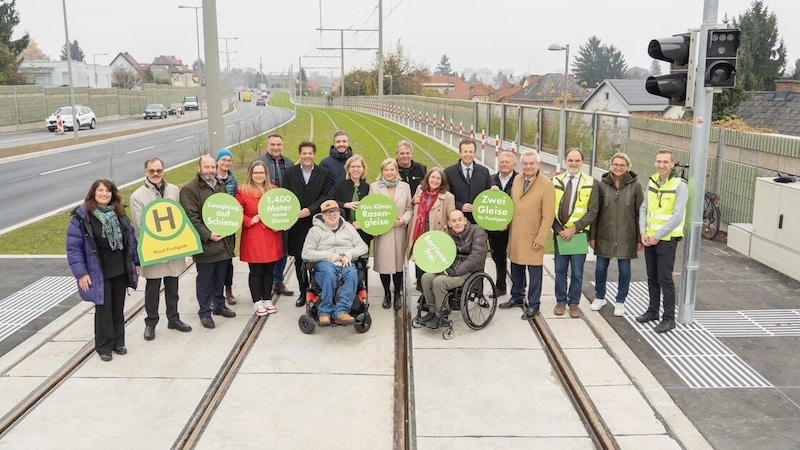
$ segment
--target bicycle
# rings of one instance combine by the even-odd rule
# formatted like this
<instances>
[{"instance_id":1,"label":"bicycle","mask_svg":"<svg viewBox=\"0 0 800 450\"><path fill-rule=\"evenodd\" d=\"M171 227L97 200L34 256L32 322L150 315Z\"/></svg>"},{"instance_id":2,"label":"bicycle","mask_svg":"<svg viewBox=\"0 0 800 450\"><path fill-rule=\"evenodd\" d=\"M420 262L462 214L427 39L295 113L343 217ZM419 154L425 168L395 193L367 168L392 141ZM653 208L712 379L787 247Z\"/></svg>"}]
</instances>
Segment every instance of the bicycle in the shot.
<instances>
[{"instance_id":1,"label":"bicycle","mask_svg":"<svg viewBox=\"0 0 800 450\"><path fill-rule=\"evenodd\" d=\"M703 220L702 236L707 239L712 240L718 235L721 218L721 214L719 204L719 194L706 191L704 197ZM683 164L676 162L673 172L674 176L679 176L684 180L688 182L687 170L689 169L689 164Z\"/></svg>"}]
</instances>

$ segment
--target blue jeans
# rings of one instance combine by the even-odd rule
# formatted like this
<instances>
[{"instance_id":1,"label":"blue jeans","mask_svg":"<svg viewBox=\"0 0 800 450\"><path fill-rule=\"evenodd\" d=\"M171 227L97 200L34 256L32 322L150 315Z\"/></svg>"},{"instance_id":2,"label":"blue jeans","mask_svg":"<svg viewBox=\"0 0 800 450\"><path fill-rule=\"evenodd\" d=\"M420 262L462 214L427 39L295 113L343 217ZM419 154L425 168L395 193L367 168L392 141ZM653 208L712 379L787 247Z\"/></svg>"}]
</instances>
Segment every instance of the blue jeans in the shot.
<instances>
[{"instance_id":1,"label":"blue jeans","mask_svg":"<svg viewBox=\"0 0 800 450\"><path fill-rule=\"evenodd\" d=\"M619 276L618 288L616 298L616 303L624 303L628 295L631 279L631 259L617 259ZM607 273L611 258L601 256L597 256L595 274L595 299L601 299L605 300L606 292Z\"/></svg>"},{"instance_id":2,"label":"blue jeans","mask_svg":"<svg viewBox=\"0 0 800 450\"><path fill-rule=\"evenodd\" d=\"M583 273L586 254L562 255L558 254L558 245L554 246L555 252L554 260L555 270L555 293L556 301L560 303L575 304L579 304L582 292ZM571 272L569 286L569 290L567 287L567 274L568 268L571 268Z\"/></svg>"},{"instance_id":3,"label":"blue jeans","mask_svg":"<svg viewBox=\"0 0 800 450\"><path fill-rule=\"evenodd\" d=\"M212 310L222 309L225 305L225 298L223 294L228 266L231 262L230 258L211 263L196 263L197 274L196 281L196 294L199 306L199 315L201 319L210 317Z\"/></svg>"},{"instance_id":4,"label":"blue jeans","mask_svg":"<svg viewBox=\"0 0 800 450\"><path fill-rule=\"evenodd\" d=\"M512 260L511 265L511 278L512 282L511 295L511 301L522 302L525 294L526 284L526 267L528 277L530 280L530 285L527 292L528 304L528 309L539 309L542 287L543 266L521 265L515 264Z\"/></svg>"},{"instance_id":5,"label":"blue jeans","mask_svg":"<svg viewBox=\"0 0 800 450\"><path fill-rule=\"evenodd\" d=\"M355 298L358 281L358 271L354 264L347 267L339 266L329 261L321 261L316 263L315 275L315 279L321 290L321 296L318 308L318 315L329 315L337 316L341 314L350 312ZM334 297L339 279L343 281L339 294L339 300L334 304Z\"/></svg>"},{"instance_id":6,"label":"blue jeans","mask_svg":"<svg viewBox=\"0 0 800 450\"><path fill-rule=\"evenodd\" d=\"M273 273L273 285L284 284L284 272L287 261L288 239L288 231L282 232L283 240L283 254L282 258L277 261Z\"/></svg>"}]
</instances>

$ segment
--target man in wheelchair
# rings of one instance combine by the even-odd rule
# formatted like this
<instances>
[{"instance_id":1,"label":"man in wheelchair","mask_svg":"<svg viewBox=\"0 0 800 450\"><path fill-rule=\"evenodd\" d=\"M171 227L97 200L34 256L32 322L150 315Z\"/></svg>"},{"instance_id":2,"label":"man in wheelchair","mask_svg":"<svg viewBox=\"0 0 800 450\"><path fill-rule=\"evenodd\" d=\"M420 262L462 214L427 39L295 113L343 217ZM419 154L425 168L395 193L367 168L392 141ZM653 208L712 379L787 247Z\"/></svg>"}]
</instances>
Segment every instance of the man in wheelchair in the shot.
<instances>
[{"instance_id":1,"label":"man in wheelchair","mask_svg":"<svg viewBox=\"0 0 800 450\"><path fill-rule=\"evenodd\" d=\"M359 276L354 262L359 257L368 253L368 248L354 227L341 217L338 204L333 200L327 200L321 204L321 213L313 217L313 225L307 236L302 249L302 259L307 262L316 262L314 277L321 290L318 312L319 326L331 325L331 315L337 324L347 325L355 323L355 318L350 315L352 304L355 298ZM337 285L341 279L342 283L338 300L334 302Z\"/></svg>"},{"instance_id":2,"label":"man in wheelchair","mask_svg":"<svg viewBox=\"0 0 800 450\"><path fill-rule=\"evenodd\" d=\"M454 210L448 216L448 233L453 239L456 245L456 256L450 267L446 269L444 273L424 273L421 279L423 295L428 306L428 313L419 319L419 323L434 328L438 327L441 317L435 313L443 306L443 302L449 291L463 285L470 275L484 269L488 247L487 234L482 228L467 221L462 211Z\"/></svg>"}]
</instances>

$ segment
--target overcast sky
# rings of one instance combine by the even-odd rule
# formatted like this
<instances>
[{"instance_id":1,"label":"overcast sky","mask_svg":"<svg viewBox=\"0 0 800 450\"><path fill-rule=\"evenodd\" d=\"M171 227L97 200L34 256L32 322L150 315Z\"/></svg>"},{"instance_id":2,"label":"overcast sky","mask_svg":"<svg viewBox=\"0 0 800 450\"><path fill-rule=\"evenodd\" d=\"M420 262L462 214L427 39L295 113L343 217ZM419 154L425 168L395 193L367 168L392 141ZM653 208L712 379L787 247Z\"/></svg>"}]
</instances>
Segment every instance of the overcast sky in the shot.
<instances>
[{"instance_id":1,"label":"overcast sky","mask_svg":"<svg viewBox=\"0 0 800 450\"><path fill-rule=\"evenodd\" d=\"M573 62L578 49L594 34L605 44L613 44L622 52L628 65L651 68L646 46L650 39L669 36L700 25L703 12L703 0L664 0L657 2L642 0L563 0L559 1L499 0L476 3L488 9L482 10L468 2L437 0L383 0L384 53L394 51L399 40L412 62L434 69L443 54L448 55L453 70L460 72L467 68L511 69L518 76L524 73L564 72L564 53L547 51L549 44L570 44L570 58ZM339 31L319 32L319 28L378 29L378 0L293 0L280 2L265 0L216 0L218 36L239 38L227 41L231 67L257 68L261 58L265 72L286 70L293 64L296 70L300 56L307 71L338 75L339 69L311 69L312 66L339 67L339 51L321 51L319 47L340 47ZM70 40L77 40L90 64L94 53L108 53L95 58L98 64L108 64L116 54L127 51L140 62L151 62L157 55L175 55L189 66L197 57L194 9L179 9L177 5L202 6L202 0L66 0ZM61 0L17 0L20 23L15 30L15 38L26 31L51 58L58 59L65 39ZM779 35L784 39L787 50L787 67L791 68L800 54L800 27L792 24L800 14L800 3L796 0L765 0L766 7L777 15ZM345 69L373 67L375 50L345 50ZM718 22L726 15L736 18L748 10L753 0L718 0ZM378 32L345 32L345 47L378 47ZM663 12L667 7L658 5L672 5L673 12ZM222 54L220 67L224 69L226 56ZM220 51L225 51L225 40L220 40ZM202 46L202 20L200 24Z\"/></svg>"}]
</instances>

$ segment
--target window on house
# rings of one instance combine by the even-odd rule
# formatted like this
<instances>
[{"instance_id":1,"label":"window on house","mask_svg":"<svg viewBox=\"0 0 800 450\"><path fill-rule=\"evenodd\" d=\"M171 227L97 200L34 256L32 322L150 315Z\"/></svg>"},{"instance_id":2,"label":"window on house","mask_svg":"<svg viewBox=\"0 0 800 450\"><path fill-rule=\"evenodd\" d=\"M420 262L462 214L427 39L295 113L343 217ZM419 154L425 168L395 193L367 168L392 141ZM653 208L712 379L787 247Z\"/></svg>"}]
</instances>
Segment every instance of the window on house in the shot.
<instances>
[{"instance_id":1,"label":"window on house","mask_svg":"<svg viewBox=\"0 0 800 450\"><path fill-rule=\"evenodd\" d=\"M605 100L609 100L609 93L607 92L604 93L604 98Z\"/></svg>"}]
</instances>

